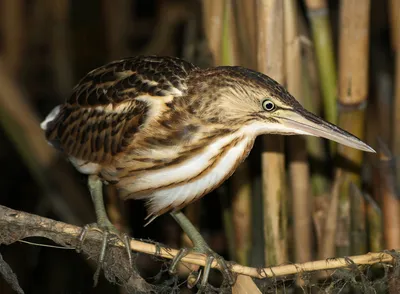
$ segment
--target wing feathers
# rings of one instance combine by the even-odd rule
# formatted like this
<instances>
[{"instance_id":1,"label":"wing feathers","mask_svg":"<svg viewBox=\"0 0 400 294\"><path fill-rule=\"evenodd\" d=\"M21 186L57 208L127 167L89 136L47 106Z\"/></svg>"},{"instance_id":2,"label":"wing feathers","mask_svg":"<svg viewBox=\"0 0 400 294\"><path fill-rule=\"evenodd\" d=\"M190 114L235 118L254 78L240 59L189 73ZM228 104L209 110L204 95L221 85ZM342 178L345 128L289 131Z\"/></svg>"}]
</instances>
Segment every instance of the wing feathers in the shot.
<instances>
[{"instance_id":1,"label":"wing feathers","mask_svg":"<svg viewBox=\"0 0 400 294\"><path fill-rule=\"evenodd\" d=\"M183 96L187 90L186 79L189 73L198 68L193 65L177 58L148 56L139 56L109 63L90 72L79 81L69 99L47 117L42 126L46 131L46 136L49 142L69 155L82 160L94 162L108 162L115 156L124 150L132 141L139 128L145 124L147 120L155 119L160 112L165 108L165 104L172 101L174 97Z\"/></svg>"}]
</instances>

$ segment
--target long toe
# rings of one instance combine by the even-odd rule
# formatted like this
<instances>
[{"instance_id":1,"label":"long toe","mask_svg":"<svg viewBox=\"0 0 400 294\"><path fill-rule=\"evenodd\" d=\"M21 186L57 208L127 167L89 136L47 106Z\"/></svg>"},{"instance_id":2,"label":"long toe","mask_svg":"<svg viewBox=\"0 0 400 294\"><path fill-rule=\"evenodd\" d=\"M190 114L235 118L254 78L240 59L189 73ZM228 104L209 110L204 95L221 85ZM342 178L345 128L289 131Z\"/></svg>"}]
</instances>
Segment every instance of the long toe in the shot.
<instances>
[{"instance_id":1,"label":"long toe","mask_svg":"<svg viewBox=\"0 0 400 294\"><path fill-rule=\"evenodd\" d=\"M93 278L95 287L97 285L101 269L105 267L105 257L107 250L108 246L116 240L120 240L125 246L128 259L129 273L129 277L133 273L132 262L132 256L130 246L130 237L126 234L120 232L111 222L108 221L100 223L97 223L85 225L79 237L79 241L77 245L77 251L80 252L87 234L90 230L94 230L102 233L103 237L98 260L98 265Z\"/></svg>"},{"instance_id":2,"label":"long toe","mask_svg":"<svg viewBox=\"0 0 400 294\"><path fill-rule=\"evenodd\" d=\"M208 279L211 268L214 261L216 261L217 262L219 271L223 274L224 282L227 282L229 286L232 286L235 282L235 280L231 270L230 269L229 263L221 256L209 248L207 248L204 253L207 255L207 260L204 269L203 275L200 286L203 288L207 286Z\"/></svg>"},{"instance_id":3,"label":"long toe","mask_svg":"<svg viewBox=\"0 0 400 294\"><path fill-rule=\"evenodd\" d=\"M203 271L196 272L189 275L188 282L188 287L191 288L198 285L200 291L205 291L208 285L209 276L212 265L215 260L218 264L218 268L224 277L224 281L230 286L234 285L235 280L227 261L222 257L216 253L207 246L202 246L189 249L187 248L180 249L178 253L173 259L169 268L170 274L176 274L176 270L177 266L185 256L191 252L205 254L207 258L206 264ZM202 281L199 283L197 282Z\"/></svg>"}]
</instances>

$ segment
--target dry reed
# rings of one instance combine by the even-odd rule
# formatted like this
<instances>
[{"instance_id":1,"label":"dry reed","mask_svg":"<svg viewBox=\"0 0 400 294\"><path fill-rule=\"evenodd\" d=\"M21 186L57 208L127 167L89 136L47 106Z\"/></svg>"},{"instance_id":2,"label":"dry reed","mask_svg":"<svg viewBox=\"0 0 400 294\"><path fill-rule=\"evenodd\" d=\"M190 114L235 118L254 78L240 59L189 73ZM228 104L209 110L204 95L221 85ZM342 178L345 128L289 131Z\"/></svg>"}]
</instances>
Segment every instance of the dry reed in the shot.
<instances>
[{"instance_id":1,"label":"dry reed","mask_svg":"<svg viewBox=\"0 0 400 294\"><path fill-rule=\"evenodd\" d=\"M306 0L305 2L307 9L308 18L310 19L314 46L317 57L321 88L324 101L324 106L325 116L327 120L333 123L337 123L337 109L336 105L337 83L335 59L332 34L330 24L328 6L327 0Z\"/></svg>"},{"instance_id":2,"label":"dry reed","mask_svg":"<svg viewBox=\"0 0 400 294\"><path fill-rule=\"evenodd\" d=\"M283 144L283 137L270 135L263 138L262 167L264 218L265 264L270 265L282 263L287 261L287 209L286 205L287 199L287 192L285 188L285 174ZM279 82L284 84L284 41L283 2L276 0L258 0L257 7L258 44L257 48L258 70L270 76Z\"/></svg>"},{"instance_id":3,"label":"dry reed","mask_svg":"<svg viewBox=\"0 0 400 294\"><path fill-rule=\"evenodd\" d=\"M394 248L400 248L400 200L395 190L396 185L393 164L394 160L389 150L389 148L380 142L379 151L380 162L379 179L380 194L382 198L383 222L383 231L385 243L385 248L393 249Z\"/></svg>"},{"instance_id":4,"label":"dry reed","mask_svg":"<svg viewBox=\"0 0 400 294\"><path fill-rule=\"evenodd\" d=\"M294 136L288 138L289 146L289 168L291 187L293 214L293 227L295 251L295 262L302 262L312 260L312 254L311 201L310 179L306 143L306 138L303 136ZM291 0L289 1L284 1L284 13L285 45L285 69L288 91L298 99L300 103L304 104L305 99L304 97L302 81L302 66L301 45L299 27L300 22L298 9L296 1Z\"/></svg>"},{"instance_id":5,"label":"dry reed","mask_svg":"<svg viewBox=\"0 0 400 294\"><path fill-rule=\"evenodd\" d=\"M339 72L339 117L338 122L341 127L360 138L364 139L365 111L368 93L369 28L370 0L348 0L341 2L340 11ZM354 207L351 211L349 188L351 183L360 186L361 180L360 173L348 170L346 170L343 175L344 181L340 191L340 197L338 221L337 244L337 253L343 255L349 255L352 251L358 252L363 249L355 248L351 248L350 233L352 226L350 218L350 214L364 211ZM338 154L348 162L360 168L362 164L364 152L340 145L338 147Z\"/></svg>"}]
</instances>

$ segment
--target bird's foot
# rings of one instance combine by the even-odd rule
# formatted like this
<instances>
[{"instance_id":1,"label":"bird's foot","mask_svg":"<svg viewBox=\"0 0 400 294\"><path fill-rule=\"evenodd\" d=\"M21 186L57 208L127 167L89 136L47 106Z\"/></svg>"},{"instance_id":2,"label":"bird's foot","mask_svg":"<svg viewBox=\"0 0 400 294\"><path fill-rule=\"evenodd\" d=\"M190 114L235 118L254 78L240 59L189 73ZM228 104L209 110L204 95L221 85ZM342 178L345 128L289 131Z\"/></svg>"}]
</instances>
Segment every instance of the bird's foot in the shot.
<instances>
[{"instance_id":1,"label":"bird's foot","mask_svg":"<svg viewBox=\"0 0 400 294\"><path fill-rule=\"evenodd\" d=\"M76 247L77 252L80 252L85 239L89 231L94 230L103 234L103 238L96 271L93 278L94 280L94 287L97 285L101 269L104 265L105 254L106 252L107 246L110 242L114 242L116 240L120 240L125 246L128 257L128 263L129 267L130 275L132 274L132 256L130 246L130 237L125 233L121 233L108 219L104 221L105 222L88 224L84 226L79 236L79 240L77 248Z\"/></svg>"},{"instance_id":2,"label":"bird's foot","mask_svg":"<svg viewBox=\"0 0 400 294\"><path fill-rule=\"evenodd\" d=\"M169 269L169 274L175 274L177 266L185 256L191 252L203 254L207 256L206 263L203 272L195 272L190 274L188 280L188 287L191 288L198 284L199 280L201 279L200 285L198 286L200 292L205 291L206 289L211 267L214 261L217 261L218 267L224 278L229 284L231 287L235 282L234 277L226 260L215 252L206 244L200 244L190 249L186 248L181 249L177 255L173 259Z\"/></svg>"}]
</instances>

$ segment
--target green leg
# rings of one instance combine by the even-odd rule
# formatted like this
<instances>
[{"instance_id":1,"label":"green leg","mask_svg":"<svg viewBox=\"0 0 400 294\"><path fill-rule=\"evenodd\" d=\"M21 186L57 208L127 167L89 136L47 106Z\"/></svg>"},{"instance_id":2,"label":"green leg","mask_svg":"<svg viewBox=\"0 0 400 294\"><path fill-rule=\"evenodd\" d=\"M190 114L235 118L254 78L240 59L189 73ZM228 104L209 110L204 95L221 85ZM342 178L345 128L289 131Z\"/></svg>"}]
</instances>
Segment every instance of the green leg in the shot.
<instances>
[{"instance_id":1,"label":"green leg","mask_svg":"<svg viewBox=\"0 0 400 294\"><path fill-rule=\"evenodd\" d=\"M219 267L225 279L227 279L230 285L234 285L234 279L225 260L211 249L198 231L190 221L181 211L171 213L172 217L175 219L182 229L188 236L193 243L192 251L195 252L205 254L207 255L207 261L205 266L203 275L201 283L201 288L205 288L207 284L208 278L212 263L215 259L219 263ZM171 264L170 271L172 273L174 273L177 265L181 260L189 251L188 249L184 248L176 255Z\"/></svg>"},{"instance_id":2,"label":"green leg","mask_svg":"<svg viewBox=\"0 0 400 294\"><path fill-rule=\"evenodd\" d=\"M114 230L112 231L118 232L114 225L112 224L107 215L105 207L103 194L102 187L102 183L98 176L92 175L88 179L88 184L90 192L95 209L97 219L97 223L100 228L105 229Z\"/></svg>"},{"instance_id":3,"label":"green leg","mask_svg":"<svg viewBox=\"0 0 400 294\"><path fill-rule=\"evenodd\" d=\"M98 285L97 284L101 268L104 264L104 261L106 250L110 235L114 235L124 243L127 250L129 265L132 265L132 259L130 247L129 242L129 236L118 231L118 229L112 224L107 215L104 203L103 192L102 188L103 184L99 177L95 175L90 175L88 178L88 184L93 204L94 204L97 221L97 224L90 224L85 226L80 236L80 243L77 249L79 252L81 247L87 233L90 229L99 228L103 233L103 239L100 253L98 262L98 266L96 271L94 275L94 286Z\"/></svg>"}]
</instances>

